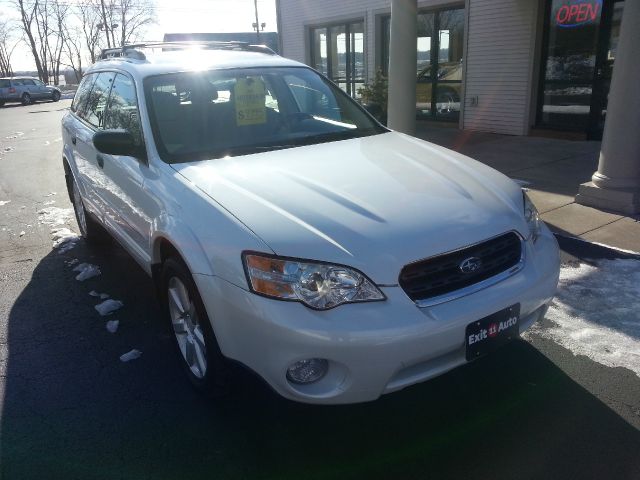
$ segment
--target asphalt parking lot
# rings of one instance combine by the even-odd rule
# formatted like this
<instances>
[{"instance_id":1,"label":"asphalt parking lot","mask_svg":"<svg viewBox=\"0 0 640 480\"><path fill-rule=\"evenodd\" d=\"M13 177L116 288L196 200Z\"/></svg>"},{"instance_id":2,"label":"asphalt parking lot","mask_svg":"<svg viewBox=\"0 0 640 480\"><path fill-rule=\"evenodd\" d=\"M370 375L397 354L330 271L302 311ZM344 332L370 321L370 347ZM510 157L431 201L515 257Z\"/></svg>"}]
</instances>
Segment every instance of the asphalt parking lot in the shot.
<instances>
[{"instance_id":1,"label":"asphalt parking lot","mask_svg":"<svg viewBox=\"0 0 640 480\"><path fill-rule=\"evenodd\" d=\"M0 108L0 478L4 479L328 479L448 479L640 479L640 378L629 369L608 367L573 353L541 335L531 335L473 363L442 376L366 404L328 407L303 405L281 399L251 375L238 369L235 393L227 399L216 403L194 394L182 372L155 299L151 280L115 243L99 251L82 244L62 254L52 248L51 225L40 223L42 208L71 208L65 190L61 160L60 119L71 102L65 101ZM100 300L89 295L90 291L105 292L125 305L111 317L120 320L117 333L110 333L94 307ZM562 245L565 262L610 255L604 250L568 242ZM102 274L83 282L76 281L73 260L99 265ZM141 358L124 364L118 358L133 348L142 351ZM72 218L65 224L78 231Z\"/></svg>"}]
</instances>

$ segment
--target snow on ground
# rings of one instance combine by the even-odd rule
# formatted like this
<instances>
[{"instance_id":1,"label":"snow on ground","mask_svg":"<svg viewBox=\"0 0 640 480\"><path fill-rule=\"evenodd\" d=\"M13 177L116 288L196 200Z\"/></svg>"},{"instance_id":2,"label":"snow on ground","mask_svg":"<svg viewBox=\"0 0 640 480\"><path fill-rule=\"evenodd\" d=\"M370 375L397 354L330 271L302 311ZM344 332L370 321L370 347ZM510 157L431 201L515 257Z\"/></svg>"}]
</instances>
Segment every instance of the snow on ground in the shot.
<instances>
[{"instance_id":1,"label":"snow on ground","mask_svg":"<svg viewBox=\"0 0 640 480\"><path fill-rule=\"evenodd\" d=\"M110 314L124 306L124 304L120 301L111 299L107 299L94 307L102 317L103 316L111 315Z\"/></svg>"},{"instance_id":2,"label":"snow on ground","mask_svg":"<svg viewBox=\"0 0 640 480\"><path fill-rule=\"evenodd\" d=\"M99 293L94 290L93 289L90 293L89 291L89 295L93 297L98 297L103 300L109 298L110 296L109 294L103 293Z\"/></svg>"},{"instance_id":3,"label":"snow on ground","mask_svg":"<svg viewBox=\"0 0 640 480\"><path fill-rule=\"evenodd\" d=\"M87 263L79 263L72 271L79 272L75 279L79 281L84 281L88 279L92 278L101 274L100 268L95 265Z\"/></svg>"},{"instance_id":4,"label":"snow on ground","mask_svg":"<svg viewBox=\"0 0 640 480\"><path fill-rule=\"evenodd\" d=\"M49 207L41 209L37 212L39 216L39 223L48 225L55 226L63 225L71 221L74 215L72 208L65 209L57 207Z\"/></svg>"},{"instance_id":5,"label":"snow on ground","mask_svg":"<svg viewBox=\"0 0 640 480\"><path fill-rule=\"evenodd\" d=\"M117 330L119 325L119 320L109 320L111 321L107 321L106 326L105 324L107 330L111 333L116 333Z\"/></svg>"},{"instance_id":6,"label":"snow on ground","mask_svg":"<svg viewBox=\"0 0 640 480\"><path fill-rule=\"evenodd\" d=\"M134 349L120 356L120 360L123 362L128 362L132 360L134 360L138 358L142 355L142 352L136 349Z\"/></svg>"},{"instance_id":7,"label":"snow on ground","mask_svg":"<svg viewBox=\"0 0 640 480\"><path fill-rule=\"evenodd\" d=\"M576 355L584 355L597 362L610 367L625 367L640 376L640 260L626 259L600 260L594 265L586 264L563 266L561 270L559 288L555 299L546 316L554 324L550 327L544 327L539 324L534 325L525 336L535 334L548 338L570 350Z\"/></svg>"},{"instance_id":8,"label":"snow on ground","mask_svg":"<svg viewBox=\"0 0 640 480\"><path fill-rule=\"evenodd\" d=\"M4 201L0 201L0 206L5 206L3 205L7 204L11 202L11 200L8 200Z\"/></svg>"},{"instance_id":9,"label":"snow on ground","mask_svg":"<svg viewBox=\"0 0 640 480\"><path fill-rule=\"evenodd\" d=\"M62 254L74 248L80 238L79 235L67 228L55 228L51 230L51 235L53 242L53 248L58 250L59 254Z\"/></svg>"}]
</instances>

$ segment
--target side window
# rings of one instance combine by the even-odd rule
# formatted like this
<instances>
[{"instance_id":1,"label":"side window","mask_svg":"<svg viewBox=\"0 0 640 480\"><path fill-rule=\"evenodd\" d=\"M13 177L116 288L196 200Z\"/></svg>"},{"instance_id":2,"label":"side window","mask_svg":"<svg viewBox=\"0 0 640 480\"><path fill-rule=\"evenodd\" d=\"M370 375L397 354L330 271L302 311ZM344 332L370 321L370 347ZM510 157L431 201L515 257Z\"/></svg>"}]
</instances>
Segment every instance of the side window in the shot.
<instances>
[{"instance_id":1,"label":"side window","mask_svg":"<svg viewBox=\"0 0 640 480\"><path fill-rule=\"evenodd\" d=\"M84 110L86 106L90 91L97 76L97 74L90 74L85 76L82 80L74 97L71 107L71 111L78 113L80 115Z\"/></svg>"},{"instance_id":2,"label":"side window","mask_svg":"<svg viewBox=\"0 0 640 480\"><path fill-rule=\"evenodd\" d=\"M13 78L12 83L14 87L18 86L22 86L23 84L23 80L21 79L14 79Z\"/></svg>"},{"instance_id":3,"label":"side window","mask_svg":"<svg viewBox=\"0 0 640 480\"><path fill-rule=\"evenodd\" d=\"M36 86L44 86L44 83L42 81L38 80L33 80Z\"/></svg>"},{"instance_id":4,"label":"side window","mask_svg":"<svg viewBox=\"0 0 640 480\"><path fill-rule=\"evenodd\" d=\"M135 87L133 82L127 75L117 74L113 83L110 96L104 124L104 128L109 129L124 129L133 135L137 144L142 144L142 138Z\"/></svg>"},{"instance_id":5,"label":"side window","mask_svg":"<svg viewBox=\"0 0 640 480\"><path fill-rule=\"evenodd\" d=\"M24 85L29 86L35 86L35 84L33 80L29 79L24 79L23 82Z\"/></svg>"},{"instance_id":6,"label":"side window","mask_svg":"<svg viewBox=\"0 0 640 480\"><path fill-rule=\"evenodd\" d=\"M11 84L9 80L7 79L0 79L0 88L7 88L11 87Z\"/></svg>"},{"instance_id":7,"label":"side window","mask_svg":"<svg viewBox=\"0 0 640 480\"><path fill-rule=\"evenodd\" d=\"M84 115L81 115L86 121L95 127L99 128L103 128L104 124L104 118L106 106L109 96L115 73L111 72L100 72L89 95L87 106Z\"/></svg>"}]
</instances>

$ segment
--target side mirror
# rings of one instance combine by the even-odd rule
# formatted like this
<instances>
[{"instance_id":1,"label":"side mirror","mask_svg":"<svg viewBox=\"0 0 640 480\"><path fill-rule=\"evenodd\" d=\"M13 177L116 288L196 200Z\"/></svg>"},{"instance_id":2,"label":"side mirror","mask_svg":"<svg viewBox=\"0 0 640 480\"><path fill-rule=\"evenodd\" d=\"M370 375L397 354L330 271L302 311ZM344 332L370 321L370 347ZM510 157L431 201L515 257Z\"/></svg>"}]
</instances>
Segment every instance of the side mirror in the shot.
<instances>
[{"instance_id":1,"label":"side mirror","mask_svg":"<svg viewBox=\"0 0 640 480\"><path fill-rule=\"evenodd\" d=\"M104 154L130 156L140 158L146 158L146 153L144 147L135 143L134 138L132 134L123 130L104 130L96 132L93 136L93 144L98 151Z\"/></svg>"}]
</instances>

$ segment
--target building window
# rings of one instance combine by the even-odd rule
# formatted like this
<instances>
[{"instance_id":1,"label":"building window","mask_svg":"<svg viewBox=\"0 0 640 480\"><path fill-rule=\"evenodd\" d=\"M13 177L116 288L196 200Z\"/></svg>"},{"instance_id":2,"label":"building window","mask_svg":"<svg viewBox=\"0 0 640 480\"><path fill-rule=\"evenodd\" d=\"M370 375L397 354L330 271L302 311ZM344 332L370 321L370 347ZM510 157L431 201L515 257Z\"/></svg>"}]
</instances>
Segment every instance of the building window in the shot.
<instances>
[{"instance_id":1,"label":"building window","mask_svg":"<svg viewBox=\"0 0 640 480\"><path fill-rule=\"evenodd\" d=\"M434 119L457 121L459 117L462 79L462 65L464 41L464 8L459 8L418 13L418 19L416 81L416 114L418 118ZM390 16L383 16L381 20L381 67L384 74L388 76L390 33Z\"/></svg>"},{"instance_id":2,"label":"building window","mask_svg":"<svg viewBox=\"0 0 640 480\"><path fill-rule=\"evenodd\" d=\"M586 132L589 138L596 139L601 138L606 115L607 101L624 2L620 0L550 0L547 4L545 41L540 100L538 108L538 125L566 130L577 130Z\"/></svg>"},{"instance_id":3,"label":"building window","mask_svg":"<svg viewBox=\"0 0 640 480\"><path fill-rule=\"evenodd\" d=\"M357 90L364 84L365 74L364 41L364 25L362 21L353 22L313 28L310 29L311 43L311 65L317 70L323 73L350 95L354 97L358 97Z\"/></svg>"}]
</instances>

